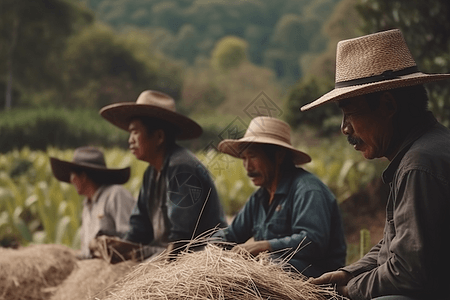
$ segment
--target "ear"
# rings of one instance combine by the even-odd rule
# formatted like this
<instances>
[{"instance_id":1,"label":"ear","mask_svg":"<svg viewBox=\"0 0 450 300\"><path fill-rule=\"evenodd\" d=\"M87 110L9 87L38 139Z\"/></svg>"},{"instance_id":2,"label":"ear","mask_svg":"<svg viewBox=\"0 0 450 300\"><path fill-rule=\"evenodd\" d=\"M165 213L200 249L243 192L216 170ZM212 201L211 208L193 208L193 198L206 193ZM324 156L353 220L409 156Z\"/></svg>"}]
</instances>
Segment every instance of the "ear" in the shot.
<instances>
[{"instance_id":1,"label":"ear","mask_svg":"<svg viewBox=\"0 0 450 300\"><path fill-rule=\"evenodd\" d=\"M158 146L158 147L164 144L165 140L165 133L163 129L158 129L154 132L156 139L156 146Z\"/></svg>"},{"instance_id":2,"label":"ear","mask_svg":"<svg viewBox=\"0 0 450 300\"><path fill-rule=\"evenodd\" d=\"M381 95L380 100L380 104L379 109L383 116L387 118L392 117L394 116L398 109L397 103L396 100L392 94L388 91L386 91Z\"/></svg>"}]
</instances>

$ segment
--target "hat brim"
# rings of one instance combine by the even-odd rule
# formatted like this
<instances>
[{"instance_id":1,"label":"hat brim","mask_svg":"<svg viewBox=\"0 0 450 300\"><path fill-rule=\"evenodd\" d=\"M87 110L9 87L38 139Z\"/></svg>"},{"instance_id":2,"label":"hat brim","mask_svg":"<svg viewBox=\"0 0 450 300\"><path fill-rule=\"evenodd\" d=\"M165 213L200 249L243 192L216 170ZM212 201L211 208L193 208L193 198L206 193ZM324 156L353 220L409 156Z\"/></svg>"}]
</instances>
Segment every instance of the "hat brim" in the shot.
<instances>
[{"instance_id":1,"label":"hat brim","mask_svg":"<svg viewBox=\"0 0 450 300\"><path fill-rule=\"evenodd\" d=\"M339 88L336 88L314 101L301 107L301 111L305 111L324 104L331 101L336 101L381 91L389 90L402 87L417 85L450 78L450 74L426 74L418 72L394 79L365 84Z\"/></svg>"},{"instance_id":2,"label":"hat brim","mask_svg":"<svg viewBox=\"0 0 450 300\"><path fill-rule=\"evenodd\" d=\"M179 140L186 140L198 138L203 132L202 127L197 123L191 119L178 113L156 106L144 104L138 104L130 102L131 103L117 103L109 105L101 109L100 112L101 116L114 125L128 132L129 121L134 117L148 117L163 120L175 126L179 130L175 138Z\"/></svg>"},{"instance_id":3,"label":"hat brim","mask_svg":"<svg viewBox=\"0 0 450 300\"><path fill-rule=\"evenodd\" d=\"M99 182L106 184L124 184L129 180L130 176L130 167L119 169L110 169L98 166L95 166L91 164L77 163L70 162L57 159L58 158L51 157L50 159L52 171L55 177L60 181L70 183L70 176L71 172L76 171L87 171L96 175Z\"/></svg>"},{"instance_id":4,"label":"hat brim","mask_svg":"<svg viewBox=\"0 0 450 300\"><path fill-rule=\"evenodd\" d=\"M276 145L287 149L292 153L293 161L294 165L301 165L307 163L311 161L311 157L307 154L295 148L291 145L278 140L265 137L245 137L239 140L227 139L220 142L218 146L218 150L223 153L230 155L237 158L241 158L240 155L243 149L241 148L246 144L250 145L255 143L258 144L267 144Z\"/></svg>"}]
</instances>

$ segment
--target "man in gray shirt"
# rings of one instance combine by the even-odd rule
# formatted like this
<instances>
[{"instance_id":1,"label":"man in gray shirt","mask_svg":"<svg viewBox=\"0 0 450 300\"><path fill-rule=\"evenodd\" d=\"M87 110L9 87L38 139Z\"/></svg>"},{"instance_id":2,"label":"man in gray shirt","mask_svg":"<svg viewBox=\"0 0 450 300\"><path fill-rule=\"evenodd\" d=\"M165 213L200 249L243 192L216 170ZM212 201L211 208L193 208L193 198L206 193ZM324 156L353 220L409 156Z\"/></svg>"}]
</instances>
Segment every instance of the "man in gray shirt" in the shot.
<instances>
[{"instance_id":1,"label":"man in gray shirt","mask_svg":"<svg viewBox=\"0 0 450 300\"><path fill-rule=\"evenodd\" d=\"M75 150L72 162L65 161L52 157L50 158L52 170L54 175L58 180L72 184L76 189L78 194L86 196L83 201L82 224L80 233L81 241L81 251L78 257L83 259L92 257L89 248L89 243L99 234L105 234L122 237L129 228L129 219L133 208L136 202L130 192L120 185L128 181L130 174L130 168L116 169L107 169L103 153L99 149L92 147L80 147Z\"/></svg>"}]
</instances>

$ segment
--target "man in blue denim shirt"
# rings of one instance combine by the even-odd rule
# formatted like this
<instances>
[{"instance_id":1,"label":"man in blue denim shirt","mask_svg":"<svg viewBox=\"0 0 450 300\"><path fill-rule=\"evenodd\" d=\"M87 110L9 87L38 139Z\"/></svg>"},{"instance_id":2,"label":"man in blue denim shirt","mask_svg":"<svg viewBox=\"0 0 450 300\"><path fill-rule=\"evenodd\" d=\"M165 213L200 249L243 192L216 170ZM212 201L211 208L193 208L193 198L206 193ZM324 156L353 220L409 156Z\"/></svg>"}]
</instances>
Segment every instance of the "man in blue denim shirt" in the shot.
<instances>
[{"instance_id":1,"label":"man in blue denim shirt","mask_svg":"<svg viewBox=\"0 0 450 300\"><path fill-rule=\"evenodd\" d=\"M224 153L241 158L248 175L256 186L261 186L250 198L228 228L219 231L213 236L223 241L234 242L254 255L268 250L276 258L288 260L289 264L307 276L317 276L331 270L344 266L346 255L346 244L340 212L335 198L331 192L317 177L301 168L295 166L309 162L311 158L307 154L292 147L290 140L290 127L286 122L270 117L256 117L250 124L244 137L238 140L224 140L219 145L219 150ZM252 236L255 241L248 241Z\"/></svg>"},{"instance_id":2,"label":"man in blue denim shirt","mask_svg":"<svg viewBox=\"0 0 450 300\"><path fill-rule=\"evenodd\" d=\"M175 144L175 140L183 140L197 138L202 132L201 127L194 121L176 112L174 99L163 93L151 90L142 92L135 103L131 102L113 104L103 108L100 112L103 117L116 126L130 132L129 143L130 149L137 159L150 163L150 165L145 172L137 203L130 217L130 228L123 239L130 242L150 246L144 249L147 256L160 252L168 247L182 249L173 245L185 244L199 235L217 227L223 228L227 225L215 186L204 165L188 150ZM110 241L113 246L115 241Z\"/></svg>"}]
</instances>

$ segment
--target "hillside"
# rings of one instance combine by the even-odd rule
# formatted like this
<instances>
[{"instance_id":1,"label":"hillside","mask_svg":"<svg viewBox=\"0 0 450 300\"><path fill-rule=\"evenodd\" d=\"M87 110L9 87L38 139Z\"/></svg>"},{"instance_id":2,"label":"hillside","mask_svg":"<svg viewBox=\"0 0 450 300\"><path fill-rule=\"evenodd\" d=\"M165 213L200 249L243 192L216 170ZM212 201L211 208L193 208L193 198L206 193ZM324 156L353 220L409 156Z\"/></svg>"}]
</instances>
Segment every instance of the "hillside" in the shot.
<instances>
[{"instance_id":1,"label":"hillside","mask_svg":"<svg viewBox=\"0 0 450 300\"><path fill-rule=\"evenodd\" d=\"M277 1L269 0L236 1L170 0L86 0L81 1L95 12L95 17L119 30L125 30L130 27L138 28L147 32L152 38L154 48L167 56L184 61L191 65L204 58L208 58L218 40L226 36L236 36L245 40L248 44L248 58L254 64L272 69L277 77L293 83L302 75L300 61L305 54L322 52L326 48L327 39L322 33L321 29L323 24L332 12L335 5L341 0L281 0Z\"/></svg>"}]
</instances>

